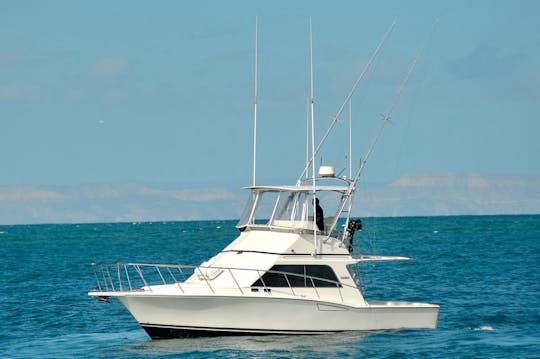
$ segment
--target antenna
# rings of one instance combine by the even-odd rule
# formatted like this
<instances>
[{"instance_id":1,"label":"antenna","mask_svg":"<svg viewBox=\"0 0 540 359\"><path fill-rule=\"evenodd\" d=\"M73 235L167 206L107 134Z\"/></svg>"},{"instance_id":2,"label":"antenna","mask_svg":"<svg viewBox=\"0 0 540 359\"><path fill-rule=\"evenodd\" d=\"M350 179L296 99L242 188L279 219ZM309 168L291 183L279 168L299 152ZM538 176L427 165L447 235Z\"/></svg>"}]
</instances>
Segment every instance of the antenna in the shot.
<instances>
[{"instance_id":1,"label":"antenna","mask_svg":"<svg viewBox=\"0 0 540 359\"><path fill-rule=\"evenodd\" d=\"M300 176L299 179L301 179L308 169L311 164L314 160L315 156L319 151L326 139L337 122L343 110L350 99L354 93L360 82L364 77L383 45L386 41L388 37L395 27L396 21L394 21L384 35L382 40L374 51L369 60L358 77L349 93L346 97L343 103L340 107L337 113L333 118L333 120L326 132L314 151L313 150L312 156L307 166L305 167Z\"/></svg>"},{"instance_id":2,"label":"antenna","mask_svg":"<svg viewBox=\"0 0 540 359\"><path fill-rule=\"evenodd\" d=\"M311 137L312 157L310 162L313 162L315 154L314 141L315 137L314 118L314 97L313 74L313 54L312 31L312 20L310 16L309 28L310 34L309 32L310 38L310 105L311 127ZM313 188L315 194L315 167L313 164L312 168Z\"/></svg>"},{"instance_id":3,"label":"antenna","mask_svg":"<svg viewBox=\"0 0 540 359\"><path fill-rule=\"evenodd\" d=\"M310 46L310 105L311 127L311 137L312 157L310 161L312 163L315 155L314 141L315 137L314 118L314 101L313 68L313 53L312 30L312 20L310 16L309 26ZM316 167L312 166L313 181L314 191L315 193L315 168Z\"/></svg>"},{"instance_id":4,"label":"antenna","mask_svg":"<svg viewBox=\"0 0 540 359\"><path fill-rule=\"evenodd\" d=\"M310 54L310 105L311 127L311 148L312 156L310 161L308 161L312 163L312 180L313 192L312 196L313 214L313 224L314 246L314 255L317 255L318 247L317 231L316 214L316 192L315 169L315 165L313 161L315 154L315 149L314 145L315 141L314 114L314 97L313 74L313 57L312 24L312 19L310 16L309 21L309 32Z\"/></svg>"},{"instance_id":5,"label":"antenna","mask_svg":"<svg viewBox=\"0 0 540 359\"><path fill-rule=\"evenodd\" d=\"M254 68L254 121L253 144L253 180L252 185L255 186L256 184L256 164L257 142L257 113L258 91L258 16L255 16L255 45Z\"/></svg>"},{"instance_id":6,"label":"antenna","mask_svg":"<svg viewBox=\"0 0 540 359\"><path fill-rule=\"evenodd\" d=\"M349 178L352 178L352 99L350 99L349 102Z\"/></svg>"},{"instance_id":7,"label":"antenna","mask_svg":"<svg viewBox=\"0 0 540 359\"><path fill-rule=\"evenodd\" d=\"M306 100L306 166L308 166L309 162L309 146L310 142L309 138L310 134L310 100L308 97Z\"/></svg>"}]
</instances>

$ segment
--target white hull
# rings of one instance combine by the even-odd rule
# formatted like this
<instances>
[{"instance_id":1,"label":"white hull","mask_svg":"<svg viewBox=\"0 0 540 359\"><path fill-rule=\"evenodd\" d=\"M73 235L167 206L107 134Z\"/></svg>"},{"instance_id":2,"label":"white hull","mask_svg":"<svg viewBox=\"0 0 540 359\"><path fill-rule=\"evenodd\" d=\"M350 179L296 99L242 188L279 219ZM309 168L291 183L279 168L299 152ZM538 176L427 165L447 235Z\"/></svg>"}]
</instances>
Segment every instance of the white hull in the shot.
<instances>
[{"instance_id":1,"label":"white hull","mask_svg":"<svg viewBox=\"0 0 540 359\"><path fill-rule=\"evenodd\" d=\"M354 307L328 302L294 298L259 297L245 296L203 296L181 295L168 296L146 295L117 296L135 318L153 338L198 335L251 334L319 334L343 331L359 331L416 328L436 328L439 306L430 304L401 302L375 302L362 307Z\"/></svg>"}]
</instances>

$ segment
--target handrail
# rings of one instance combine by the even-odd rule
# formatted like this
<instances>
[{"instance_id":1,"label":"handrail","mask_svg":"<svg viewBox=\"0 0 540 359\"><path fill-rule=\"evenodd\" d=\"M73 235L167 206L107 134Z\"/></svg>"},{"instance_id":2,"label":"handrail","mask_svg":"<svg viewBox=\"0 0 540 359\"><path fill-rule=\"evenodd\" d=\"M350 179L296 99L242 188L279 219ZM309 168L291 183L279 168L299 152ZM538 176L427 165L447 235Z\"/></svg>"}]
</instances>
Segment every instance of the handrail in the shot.
<instances>
[{"instance_id":1,"label":"handrail","mask_svg":"<svg viewBox=\"0 0 540 359\"><path fill-rule=\"evenodd\" d=\"M90 292L96 292L111 293L148 291L153 293L152 286L169 285L177 285L182 293L187 294L189 289L185 285L185 270L189 270L198 276L200 280L205 282L212 294L216 295L219 289L237 289L241 295L247 295L244 289L250 287L242 287L232 271L247 271L256 272L264 290L268 295L272 295L272 289L288 288L292 296L300 296L298 289L303 287L294 287L291 283L290 277L302 278L306 284L305 288L313 288L316 298L321 299L321 294L317 288L337 288L341 302L345 302L341 288L347 287L357 290L354 286L336 281L323 278L282 271L241 268L162 264L128 263L91 263L98 288ZM211 283L212 279L208 279L207 269L220 270L229 274L234 284L230 287L217 287ZM265 283L262 277L266 273L271 273L283 275L288 287L273 287ZM184 282L179 282L170 269L179 271L184 278ZM315 283L320 281L333 284L327 287L318 287ZM112 276L110 270L114 271ZM311 286L306 285L311 282Z\"/></svg>"},{"instance_id":2,"label":"handrail","mask_svg":"<svg viewBox=\"0 0 540 359\"><path fill-rule=\"evenodd\" d=\"M250 229L254 229L264 231L270 231L291 233L304 234L313 234L314 230L311 228L296 227L280 226L273 224L247 224L244 226ZM334 238L338 240L343 236L343 232L335 229L331 231L321 231L317 229L316 232L326 237L325 241L330 238Z\"/></svg>"}]
</instances>

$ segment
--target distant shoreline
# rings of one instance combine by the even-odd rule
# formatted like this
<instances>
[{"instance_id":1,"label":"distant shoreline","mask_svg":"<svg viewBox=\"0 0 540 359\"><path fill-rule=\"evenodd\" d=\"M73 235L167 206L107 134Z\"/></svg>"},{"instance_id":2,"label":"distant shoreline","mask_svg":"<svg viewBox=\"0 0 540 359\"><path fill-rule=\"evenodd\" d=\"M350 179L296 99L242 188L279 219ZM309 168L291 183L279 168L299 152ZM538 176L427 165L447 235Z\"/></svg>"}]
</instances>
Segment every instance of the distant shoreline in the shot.
<instances>
[{"instance_id":1,"label":"distant shoreline","mask_svg":"<svg viewBox=\"0 0 540 359\"><path fill-rule=\"evenodd\" d=\"M119 225L123 224L132 225L143 225L177 223L204 223L211 222L222 223L227 222L234 223L238 222L238 219L201 219L199 220L165 220L143 221L132 221L110 222L84 222L46 223L32 223L0 224L0 227L31 226L71 226L104 225ZM471 214L449 215L417 216L383 216L379 217L363 216L354 216L364 219L386 220L401 219L405 219L440 218L451 218L476 217L480 218L487 217L531 217L540 216L540 213L533 213L529 214ZM0 235L3 234L1 230Z\"/></svg>"}]
</instances>

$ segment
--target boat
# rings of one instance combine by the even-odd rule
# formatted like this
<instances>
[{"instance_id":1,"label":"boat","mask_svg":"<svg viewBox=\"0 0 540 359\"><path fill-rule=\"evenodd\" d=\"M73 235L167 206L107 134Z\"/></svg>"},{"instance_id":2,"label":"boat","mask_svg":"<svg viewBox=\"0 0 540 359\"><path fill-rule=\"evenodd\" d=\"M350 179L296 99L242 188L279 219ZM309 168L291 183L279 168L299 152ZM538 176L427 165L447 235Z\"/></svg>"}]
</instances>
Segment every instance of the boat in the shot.
<instances>
[{"instance_id":1,"label":"boat","mask_svg":"<svg viewBox=\"0 0 540 359\"><path fill-rule=\"evenodd\" d=\"M391 301L366 301L354 276L354 266L366 261L408 260L404 257L364 255L353 256L353 237L362 228L359 220L345 220L346 226L343 232L336 231L339 216L352 195L353 181L332 176L317 177L317 182L334 180L344 184L317 184L315 188L318 197L327 204L330 197L338 197L336 212L326 218L323 229L318 228L313 211L313 186L305 183L291 186L252 186L244 213L238 224L239 236L220 252L199 266L131 263L94 265L98 288L88 294L105 301L114 296L126 307L152 339L242 334L246 335L269 334L319 334L346 331L365 331L412 328L436 328L439 306L433 304Z\"/></svg>"},{"instance_id":2,"label":"boat","mask_svg":"<svg viewBox=\"0 0 540 359\"><path fill-rule=\"evenodd\" d=\"M436 328L440 306L435 304L399 301L369 301L365 299L355 269L364 262L410 260L406 257L359 254L353 240L362 229L362 220L351 217L351 210L358 180L367 158L356 175L342 176L336 174L333 166L323 165L315 174L314 161L319 148L312 142L312 155L300 177L293 185L265 186L256 184L254 171L253 184L246 188L249 192L248 201L236 227L240 234L218 253L199 265L131 263L92 264L97 287L89 292L89 296L105 302L115 297L122 303L152 339L197 337L204 336L289 334L322 334L349 331L370 331L404 329Z\"/></svg>"}]
</instances>

